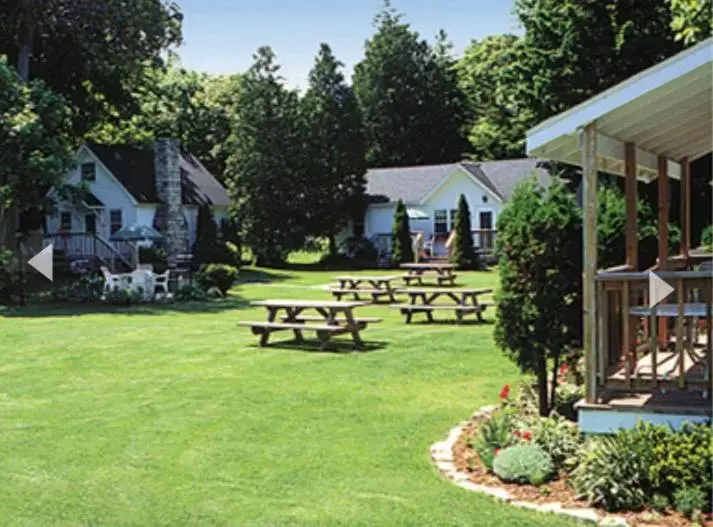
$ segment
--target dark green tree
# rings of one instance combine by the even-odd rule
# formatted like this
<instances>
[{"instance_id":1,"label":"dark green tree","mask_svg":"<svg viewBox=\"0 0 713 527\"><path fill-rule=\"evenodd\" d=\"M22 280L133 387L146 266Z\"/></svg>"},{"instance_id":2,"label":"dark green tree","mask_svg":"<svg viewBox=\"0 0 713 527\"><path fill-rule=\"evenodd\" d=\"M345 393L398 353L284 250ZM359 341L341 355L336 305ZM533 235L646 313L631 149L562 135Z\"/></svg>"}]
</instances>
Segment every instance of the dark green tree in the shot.
<instances>
[{"instance_id":1,"label":"dark green tree","mask_svg":"<svg viewBox=\"0 0 713 527\"><path fill-rule=\"evenodd\" d=\"M198 209L196 228L196 239L192 249L193 258L196 265L215 262L215 255L218 244L218 230L209 205L201 205Z\"/></svg>"},{"instance_id":2,"label":"dark green tree","mask_svg":"<svg viewBox=\"0 0 713 527\"><path fill-rule=\"evenodd\" d=\"M397 265L403 263L412 262L414 258L411 236L408 214L406 207L403 202L399 200L396 207L393 220L392 235L392 244L391 259L392 263Z\"/></svg>"},{"instance_id":3,"label":"dark green tree","mask_svg":"<svg viewBox=\"0 0 713 527\"><path fill-rule=\"evenodd\" d=\"M297 94L284 88L274 54L270 48L261 47L254 56L254 63L242 79L242 85L237 96L228 147L231 153L227 161L225 178L232 201L232 213L240 228L241 239L251 248L260 264L278 264L283 262L290 250L301 248L304 239L305 194L307 181L304 176L302 142L304 128L301 124Z\"/></svg>"},{"instance_id":4,"label":"dark green tree","mask_svg":"<svg viewBox=\"0 0 713 527\"><path fill-rule=\"evenodd\" d=\"M177 5L159 0L135 0L129 5L122 0L0 0L0 55L7 55L11 64L17 67L21 77L26 82L32 78L42 79L53 92L63 95L73 110L73 126L76 135L80 137L95 123L114 111L127 117L135 110L131 93L135 86L142 84L147 64L161 64L161 53L173 45L180 45L182 16Z\"/></svg>"},{"instance_id":5,"label":"dark green tree","mask_svg":"<svg viewBox=\"0 0 713 527\"><path fill-rule=\"evenodd\" d=\"M326 236L329 241L330 254L336 254L335 235L360 205L364 191L365 179L365 145L359 108L353 92L346 83L340 70L343 65L335 58L328 44L321 44L314 66L309 75L309 86L301 102L301 111L305 127L304 141L305 175L308 182L304 189L306 202L310 204L305 210L306 227L313 236Z\"/></svg>"},{"instance_id":6,"label":"dark green tree","mask_svg":"<svg viewBox=\"0 0 713 527\"><path fill-rule=\"evenodd\" d=\"M710 37L713 32L713 0L667 0L672 12L671 29L676 33L676 40L682 41L685 45L691 45Z\"/></svg>"},{"instance_id":7,"label":"dark green tree","mask_svg":"<svg viewBox=\"0 0 713 527\"><path fill-rule=\"evenodd\" d=\"M0 246L8 243L18 226L18 213L26 213L39 207L48 210L53 205L44 198L51 187L58 185L72 166L72 153L70 147L70 129L69 112L62 97L49 90L43 81L37 80L24 84L17 73L4 58L0 58Z\"/></svg>"},{"instance_id":8,"label":"dark green tree","mask_svg":"<svg viewBox=\"0 0 713 527\"><path fill-rule=\"evenodd\" d=\"M397 166L413 164L428 164L457 161L463 154L463 113L458 111L458 102L453 96L457 89L456 74L450 71L450 59L443 49L436 51L394 12L386 0L383 9L375 18L376 32L366 44L365 58L355 66L353 84L362 112L367 144L367 162L369 166Z\"/></svg>"},{"instance_id":9,"label":"dark green tree","mask_svg":"<svg viewBox=\"0 0 713 527\"><path fill-rule=\"evenodd\" d=\"M558 369L564 354L578 346L581 339L581 269L581 213L574 196L561 181L557 180L547 189L533 180L522 183L517 187L511 201L500 214L496 247L499 263L501 288L496 295L497 314L494 340L525 372L533 372L537 378L540 414L548 415L553 403ZM552 366L553 382L548 394L548 362Z\"/></svg>"},{"instance_id":10,"label":"dark green tree","mask_svg":"<svg viewBox=\"0 0 713 527\"><path fill-rule=\"evenodd\" d=\"M474 247L471 226L470 210L465 196L461 194L458 201L455 220L455 232L454 247L449 260L461 269L473 269L477 267L477 258Z\"/></svg>"}]
</instances>

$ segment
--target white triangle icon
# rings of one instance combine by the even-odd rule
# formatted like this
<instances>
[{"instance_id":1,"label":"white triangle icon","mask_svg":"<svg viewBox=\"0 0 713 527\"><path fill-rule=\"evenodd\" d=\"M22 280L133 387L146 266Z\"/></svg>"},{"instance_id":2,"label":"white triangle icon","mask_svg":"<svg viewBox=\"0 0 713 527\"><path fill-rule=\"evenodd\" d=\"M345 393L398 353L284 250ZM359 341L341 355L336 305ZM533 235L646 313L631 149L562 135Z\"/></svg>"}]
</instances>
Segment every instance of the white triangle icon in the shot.
<instances>
[{"instance_id":1,"label":"white triangle icon","mask_svg":"<svg viewBox=\"0 0 713 527\"><path fill-rule=\"evenodd\" d=\"M53 244L51 244L30 259L27 263L52 282L53 280Z\"/></svg>"},{"instance_id":2,"label":"white triangle icon","mask_svg":"<svg viewBox=\"0 0 713 527\"><path fill-rule=\"evenodd\" d=\"M656 274L652 272L649 272L649 308L653 308L675 290L667 283Z\"/></svg>"}]
</instances>

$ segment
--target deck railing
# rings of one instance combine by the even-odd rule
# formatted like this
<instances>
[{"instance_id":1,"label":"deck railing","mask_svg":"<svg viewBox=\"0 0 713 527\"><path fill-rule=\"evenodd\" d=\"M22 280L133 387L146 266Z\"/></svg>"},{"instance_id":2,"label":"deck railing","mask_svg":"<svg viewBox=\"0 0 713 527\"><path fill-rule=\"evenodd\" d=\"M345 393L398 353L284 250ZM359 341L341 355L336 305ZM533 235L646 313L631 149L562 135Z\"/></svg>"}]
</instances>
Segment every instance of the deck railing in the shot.
<instances>
[{"instance_id":1,"label":"deck railing","mask_svg":"<svg viewBox=\"0 0 713 527\"><path fill-rule=\"evenodd\" d=\"M69 260L97 258L113 270L120 264L133 269L132 262L136 262L136 248L129 242L109 242L96 234L88 233L56 233L46 235L44 239L45 246L53 243L55 251L62 251Z\"/></svg>"},{"instance_id":2,"label":"deck railing","mask_svg":"<svg viewBox=\"0 0 713 527\"><path fill-rule=\"evenodd\" d=\"M710 335L713 324L713 271L660 271L656 275L674 288L674 292L658 305L649 308L649 273L610 269L596 276L596 293L597 345L593 359L590 363L589 379L598 394L606 390L635 392L652 391L660 388L697 389L708 395L711 391L711 368L713 364L713 340Z\"/></svg>"}]
</instances>

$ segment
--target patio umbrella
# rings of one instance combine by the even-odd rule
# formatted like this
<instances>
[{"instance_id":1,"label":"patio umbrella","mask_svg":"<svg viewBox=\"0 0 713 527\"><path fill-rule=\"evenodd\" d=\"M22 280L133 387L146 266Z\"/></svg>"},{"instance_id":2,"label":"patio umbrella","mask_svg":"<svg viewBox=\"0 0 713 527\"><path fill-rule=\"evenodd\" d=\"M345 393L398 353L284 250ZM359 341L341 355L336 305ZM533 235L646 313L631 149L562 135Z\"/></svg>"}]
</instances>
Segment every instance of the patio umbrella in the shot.
<instances>
[{"instance_id":1,"label":"patio umbrella","mask_svg":"<svg viewBox=\"0 0 713 527\"><path fill-rule=\"evenodd\" d=\"M412 220L424 220L429 219L429 214L424 211L420 209L412 208L408 208L407 211L408 218Z\"/></svg>"},{"instance_id":2,"label":"patio umbrella","mask_svg":"<svg viewBox=\"0 0 713 527\"><path fill-rule=\"evenodd\" d=\"M124 227L110 236L110 241L122 241L136 244L136 242L143 241L155 241L163 239L163 235L151 226L140 224L134 224L128 227ZM134 245L136 257L136 265L139 265L138 247Z\"/></svg>"}]
</instances>

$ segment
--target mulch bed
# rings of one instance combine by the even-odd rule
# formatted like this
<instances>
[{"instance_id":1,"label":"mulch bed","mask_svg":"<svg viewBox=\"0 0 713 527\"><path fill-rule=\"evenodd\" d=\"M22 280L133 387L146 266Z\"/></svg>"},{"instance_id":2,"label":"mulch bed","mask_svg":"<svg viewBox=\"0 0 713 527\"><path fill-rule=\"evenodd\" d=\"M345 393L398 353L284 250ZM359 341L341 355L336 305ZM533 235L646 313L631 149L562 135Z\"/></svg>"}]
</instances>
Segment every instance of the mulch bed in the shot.
<instances>
[{"instance_id":1,"label":"mulch bed","mask_svg":"<svg viewBox=\"0 0 713 527\"><path fill-rule=\"evenodd\" d=\"M474 437L479 425L479 421L471 420L458 440L453 447L454 461L459 472L470 474L469 480L476 484L500 488L506 490L511 496L513 501L522 501L539 504L558 503L564 508L585 508L590 507L585 501L578 499L564 478L558 478L539 487L531 485L522 485L505 483L485 469L475 451L467 445L467 438ZM630 525L635 526L688 527L693 524L678 512L671 511L664 516L650 510L644 510L639 512L627 512L623 511L611 514L624 518ZM709 521L703 525L713 527L713 522ZM604 510L599 511L605 515Z\"/></svg>"}]
</instances>

